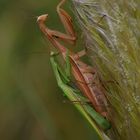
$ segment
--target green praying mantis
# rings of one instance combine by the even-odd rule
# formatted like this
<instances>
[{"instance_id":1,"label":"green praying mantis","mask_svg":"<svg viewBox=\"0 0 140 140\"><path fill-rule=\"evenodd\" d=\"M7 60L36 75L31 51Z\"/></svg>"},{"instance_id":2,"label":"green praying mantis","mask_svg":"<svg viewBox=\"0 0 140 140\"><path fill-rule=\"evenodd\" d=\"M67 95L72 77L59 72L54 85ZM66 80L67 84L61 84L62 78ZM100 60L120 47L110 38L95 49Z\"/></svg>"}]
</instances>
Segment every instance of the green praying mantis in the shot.
<instances>
[{"instance_id":1,"label":"green praying mantis","mask_svg":"<svg viewBox=\"0 0 140 140\"><path fill-rule=\"evenodd\" d=\"M102 116L91 107L88 103L85 97L82 96L79 91L72 87L73 86L71 86L67 84L71 81L70 80L67 76L65 72L62 71L57 61L56 60L56 54L52 52L51 51L51 55L50 60L53 70L54 73L59 87L63 92L70 100L71 101L75 101L79 102L79 104L75 104L75 105L77 108L90 123L92 125L94 125L94 123L92 123L92 119L95 120L96 124L105 131L109 129L110 129L111 126L109 122ZM67 62L69 62L69 58L67 56ZM89 115L90 117L87 116ZM95 126L94 127L95 129Z\"/></svg>"},{"instance_id":2,"label":"green praying mantis","mask_svg":"<svg viewBox=\"0 0 140 140\"><path fill-rule=\"evenodd\" d=\"M60 7L64 4L65 0L61 0L59 4L57 6L57 12L63 24L66 31L66 33L61 33L61 32L50 29L45 25L45 21L47 20L49 14L45 14L38 17L37 20L38 23L41 31L44 33L45 37L47 37L53 45L59 52L62 56L65 61L68 68L67 75L62 74L60 75L59 74L60 69L56 63L56 62L51 60L52 66L56 64L58 68L54 70L54 71L56 78L58 73L59 77L61 77L57 81L59 85L60 79L66 77L65 78L67 82L70 81L69 77L71 77L71 73L75 80L76 84L78 88L90 102L95 110L96 111L95 115L96 116L98 116L96 121L100 118L98 114L96 113L101 114L100 116L107 119L103 119L105 124L108 122L108 125L103 125L105 126L103 127L110 128L109 122L107 120L108 118L108 110L107 108L108 104L104 93L101 86L100 86L98 78L95 78L97 74L97 71L93 68L80 60L80 57L84 56L86 53L85 49L77 53L74 53L70 51L69 52L67 56L67 48L64 47L60 42L60 40L66 42L70 44L75 44L76 40L76 37L72 22L72 20L69 14L63 9ZM61 86L61 88L66 95L67 90L68 92L67 86L63 86L63 89ZM71 66L71 71L69 70L70 68ZM68 60L67 58L69 58L69 62Z\"/></svg>"}]
</instances>

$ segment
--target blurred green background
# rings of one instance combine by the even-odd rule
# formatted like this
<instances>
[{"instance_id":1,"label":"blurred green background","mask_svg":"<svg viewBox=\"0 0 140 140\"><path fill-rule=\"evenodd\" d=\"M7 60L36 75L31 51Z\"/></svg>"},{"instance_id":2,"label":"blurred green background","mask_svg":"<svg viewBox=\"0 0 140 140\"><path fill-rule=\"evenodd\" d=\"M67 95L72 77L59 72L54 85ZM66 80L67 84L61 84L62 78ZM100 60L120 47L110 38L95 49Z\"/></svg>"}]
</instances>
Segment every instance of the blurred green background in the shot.
<instances>
[{"instance_id":1,"label":"blurred green background","mask_svg":"<svg viewBox=\"0 0 140 140\"><path fill-rule=\"evenodd\" d=\"M62 94L56 83L55 78L53 75L49 60L49 41L45 40L36 22L36 16L46 13L50 14L49 15L49 19L47 25L51 28L63 31L62 26L60 22L55 8L59 0L42 0L38 1L30 0L0 0L0 70L0 139L3 140L92 140L97 138L95 134L85 120L73 106L72 103L64 103L63 101L67 100ZM66 2L66 8L70 11L71 2Z\"/></svg>"}]
</instances>

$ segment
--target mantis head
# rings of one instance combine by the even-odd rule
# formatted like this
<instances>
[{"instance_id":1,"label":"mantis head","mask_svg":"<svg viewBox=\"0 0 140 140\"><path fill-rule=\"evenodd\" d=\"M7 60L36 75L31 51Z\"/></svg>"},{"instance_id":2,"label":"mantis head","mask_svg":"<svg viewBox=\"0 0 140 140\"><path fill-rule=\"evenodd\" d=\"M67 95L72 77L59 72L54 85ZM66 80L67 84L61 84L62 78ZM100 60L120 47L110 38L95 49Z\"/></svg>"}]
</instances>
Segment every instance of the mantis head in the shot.
<instances>
[{"instance_id":1,"label":"mantis head","mask_svg":"<svg viewBox=\"0 0 140 140\"><path fill-rule=\"evenodd\" d=\"M44 14L42 15L37 17L37 21L38 23L42 23L45 22L48 17L48 14Z\"/></svg>"}]
</instances>

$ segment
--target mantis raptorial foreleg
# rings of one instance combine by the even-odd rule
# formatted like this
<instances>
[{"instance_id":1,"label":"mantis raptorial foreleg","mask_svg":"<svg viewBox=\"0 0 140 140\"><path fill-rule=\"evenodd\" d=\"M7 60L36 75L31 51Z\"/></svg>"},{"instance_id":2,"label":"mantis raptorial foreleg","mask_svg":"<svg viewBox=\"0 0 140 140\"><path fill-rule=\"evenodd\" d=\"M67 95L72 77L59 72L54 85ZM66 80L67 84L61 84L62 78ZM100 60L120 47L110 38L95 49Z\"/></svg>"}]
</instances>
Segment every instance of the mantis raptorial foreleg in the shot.
<instances>
[{"instance_id":1,"label":"mantis raptorial foreleg","mask_svg":"<svg viewBox=\"0 0 140 140\"><path fill-rule=\"evenodd\" d=\"M69 35L72 37L75 37L76 40L76 37L74 29L72 24L72 20L70 15L63 9L61 7L65 2L67 0L61 0L61 1L57 6L57 12L61 20L61 22L62 22L67 33ZM74 43L75 39L74 41L71 43Z\"/></svg>"},{"instance_id":2,"label":"mantis raptorial foreleg","mask_svg":"<svg viewBox=\"0 0 140 140\"><path fill-rule=\"evenodd\" d=\"M58 85L64 93L70 100L71 101L77 101L79 102L79 104L75 104L75 105L77 108L90 123L95 129L96 126L94 122L95 121L99 126L101 128L104 130L106 130L110 129L111 126L109 122L101 115L94 110L89 104L85 102L84 104L80 104L81 101L82 102L86 100L86 98L81 95L83 94L79 94L79 91L75 90L75 89L64 82L64 76L62 76L62 69L60 72L60 68L57 62L56 62L54 53L51 53L51 57L50 59L53 70L54 73L57 81ZM91 120L93 119L94 121Z\"/></svg>"},{"instance_id":3,"label":"mantis raptorial foreleg","mask_svg":"<svg viewBox=\"0 0 140 140\"><path fill-rule=\"evenodd\" d=\"M66 1L65 0L61 0L61 1L57 6L57 12L64 27L66 31L66 33L62 33L58 31L52 30L46 27L44 22L47 20L48 16L48 14L46 14L42 15L37 18L37 21L40 27L40 28L45 35L49 37L47 38L50 38L53 43L55 43L55 45L58 44L57 40L60 39L69 43L74 44L75 44L76 38L75 32L73 28L71 17L69 15L65 10L61 8L62 4Z\"/></svg>"}]
</instances>

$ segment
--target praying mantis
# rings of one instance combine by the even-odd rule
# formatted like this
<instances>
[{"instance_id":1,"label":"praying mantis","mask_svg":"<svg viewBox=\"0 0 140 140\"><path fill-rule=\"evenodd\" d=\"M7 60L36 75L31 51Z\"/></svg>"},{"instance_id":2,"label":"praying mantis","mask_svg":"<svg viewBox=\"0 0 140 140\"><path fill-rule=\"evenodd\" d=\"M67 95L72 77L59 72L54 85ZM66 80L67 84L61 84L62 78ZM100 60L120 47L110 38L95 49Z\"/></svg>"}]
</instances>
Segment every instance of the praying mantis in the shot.
<instances>
[{"instance_id":1,"label":"praying mantis","mask_svg":"<svg viewBox=\"0 0 140 140\"><path fill-rule=\"evenodd\" d=\"M60 39L62 41L64 41L70 44L75 44L76 40L76 35L73 27L72 20L69 14L63 9L61 7L65 2L67 0L61 0L56 9L62 23L63 24L66 31L66 33L61 33L61 32L50 29L45 25L45 21L47 20L48 16L48 14L46 14L42 15L37 18L38 26L39 24L40 29L48 39L59 52L62 56L65 61L66 61L67 67L69 67L69 69L67 73L70 78L71 74L72 74L75 79L76 84L80 90L84 95L84 96L88 98L92 105L95 110L100 114L107 119L108 119L108 115L107 108L108 104L104 93L101 89L101 88L96 79L97 71L93 68L80 60L80 57L84 56L86 53L86 51L85 50L79 51L81 52L76 53L69 51L68 58L69 56L69 63L67 60L67 48L66 48L60 43ZM70 68L71 66L71 70Z\"/></svg>"},{"instance_id":2,"label":"praying mantis","mask_svg":"<svg viewBox=\"0 0 140 140\"><path fill-rule=\"evenodd\" d=\"M79 103L79 104L76 104L75 105L80 112L89 122L94 128L95 128L94 124L92 120L93 119L95 120L96 124L105 131L107 131L111 126L109 122L102 116L98 113L86 102L86 98L84 98L80 93L79 95L79 91L75 89L66 83L69 83L69 80L67 76L61 69L58 63L55 58L57 54L56 54L52 52L51 51L50 61L56 78L57 82L58 85L65 95L72 101L78 101ZM68 56L66 59L69 61L69 60ZM80 103L81 101L81 103L84 102L84 104L80 104ZM90 116L90 117L88 116L89 114Z\"/></svg>"}]
</instances>

